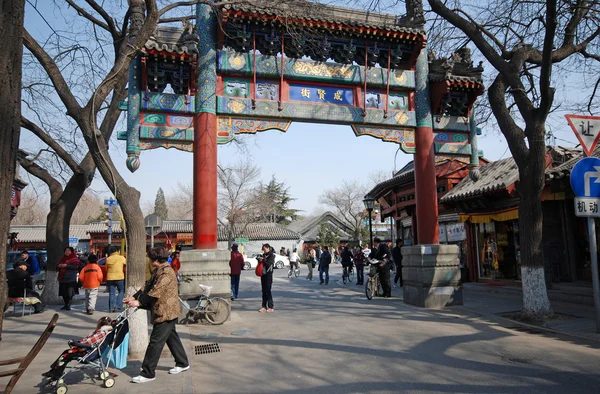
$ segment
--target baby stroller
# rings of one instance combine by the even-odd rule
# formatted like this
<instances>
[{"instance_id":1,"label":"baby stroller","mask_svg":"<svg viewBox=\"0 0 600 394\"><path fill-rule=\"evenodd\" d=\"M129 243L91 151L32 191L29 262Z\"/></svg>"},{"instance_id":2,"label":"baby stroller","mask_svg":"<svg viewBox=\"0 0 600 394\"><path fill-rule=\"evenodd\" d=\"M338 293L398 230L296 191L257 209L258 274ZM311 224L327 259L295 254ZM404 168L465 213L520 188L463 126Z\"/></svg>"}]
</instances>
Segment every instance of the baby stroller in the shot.
<instances>
[{"instance_id":1,"label":"baby stroller","mask_svg":"<svg viewBox=\"0 0 600 394\"><path fill-rule=\"evenodd\" d=\"M135 312L137 308L127 308L111 322L113 329L99 342L92 345L75 341L69 341L68 343L71 348L83 349L83 354L77 359L72 361L73 365L68 365L58 380L56 380L54 387L54 392L58 394L67 394L68 388L64 381L64 377L73 370L79 370L96 369L98 373L97 377L102 380L106 388L110 388L114 386L115 382L115 375L108 372L107 369L111 361L112 353L109 349L117 349L123 342L129 330L128 318ZM103 356L106 350L107 356L105 360ZM93 374L85 374L90 378Z\"/></svg>"}]
</instances>

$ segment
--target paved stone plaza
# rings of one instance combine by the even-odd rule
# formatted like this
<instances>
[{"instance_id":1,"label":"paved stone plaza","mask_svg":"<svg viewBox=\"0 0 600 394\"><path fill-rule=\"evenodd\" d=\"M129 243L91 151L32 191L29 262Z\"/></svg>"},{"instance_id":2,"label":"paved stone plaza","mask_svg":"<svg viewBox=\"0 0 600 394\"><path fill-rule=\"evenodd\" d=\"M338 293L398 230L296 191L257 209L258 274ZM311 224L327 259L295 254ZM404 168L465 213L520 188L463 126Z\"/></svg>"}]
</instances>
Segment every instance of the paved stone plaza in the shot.
<instances>
[{"instance_id":1,"label":"paved stone plaza","mask_svg":"<svg viewBox=\"0 0 600 394\"><path fill-rule=\"evenodd\" d=\"M436 311L407 306L402 302L400 289L393 289L393 298L366 300L361 286L340 284L341 269L332 265L332 278L328 286L304 280L305 268L300 278L287 279L285 270L276 270L273 287L276 313L260 315L260 282L253 272L243 272L239 299L233 302L232 319L222 326L194 325L178 327L192 364L192 370L178 375L167 375L172 363L165 351L154 382L143 385L130 384L128 380L139 372L140 361L133 361L124 371L117 371L116 384L112 389L103 388L100 381L81 380L81 374L73 373L67 380L70 393L402 393L597 393L600 386L600 336L589 332L591 317L590 308L556 303L555 310L570 311L574 318L557 327L574 335L565 335L534 329L497 317L496 313L518 310L519 298L482 291L471 286L465 287L465 306ZM50 392L41 388L42 374L66 346L66 340L82 337L92 330L101 313L91 316L81 313L82 304L69 313L61 312L57 328L45 347L18 384L14 393ZM27 352L52 316L53 310L38 315L6 318L0 359L12 358ZM194 346L218 342L221 352L194 356ZM100 294L99 307L107 306L107 294ZM1 378L0 387L6 385L7 379Z\"/></svg>"}]
</instances>

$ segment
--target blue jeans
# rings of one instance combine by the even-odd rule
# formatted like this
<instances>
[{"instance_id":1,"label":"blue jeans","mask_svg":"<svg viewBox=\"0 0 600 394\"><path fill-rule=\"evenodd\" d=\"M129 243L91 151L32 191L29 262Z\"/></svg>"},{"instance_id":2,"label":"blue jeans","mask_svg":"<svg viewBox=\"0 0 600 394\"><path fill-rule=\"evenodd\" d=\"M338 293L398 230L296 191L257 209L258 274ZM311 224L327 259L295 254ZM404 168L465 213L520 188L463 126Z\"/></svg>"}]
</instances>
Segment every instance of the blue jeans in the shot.
<instances>
[{"instance_id":1,"label":"blue jeans","mask_svg":"<svg viewBox=\"0 0 600 394\"><path fill-rule=\"evenodd\" d=\"M237 298L238 296L239 287L240 279L240 275L230 275L231 279L231 297L233 298Z\"/></svg>"},{"instance_id":2,"label":"blue jeans","mask_svg":"<svg viewBox=\"0 0 600 394\"><path fill-rule=\"evenodd\" d=\"M320 283L322 283L324 282L323 278L323 274L325 274L325 283L328 284L329 280L329 267L328 265L326 266L320 266L319 269L319 273Z\"/></svg>"},{"instance_id":3,"label":"blue jeans","mask_svg":"<svg viewBox=\"0 0 600 394\"><path fill-rule=\"evenodd\" d=\"M124 280L112 280L107 282L107 286L109 293L109 311L113 311L113 309L118 308L122 308L123 304L124 292ZM117 290L118 294L115 301L115 290Z\"/></svg>"}]
</instances>

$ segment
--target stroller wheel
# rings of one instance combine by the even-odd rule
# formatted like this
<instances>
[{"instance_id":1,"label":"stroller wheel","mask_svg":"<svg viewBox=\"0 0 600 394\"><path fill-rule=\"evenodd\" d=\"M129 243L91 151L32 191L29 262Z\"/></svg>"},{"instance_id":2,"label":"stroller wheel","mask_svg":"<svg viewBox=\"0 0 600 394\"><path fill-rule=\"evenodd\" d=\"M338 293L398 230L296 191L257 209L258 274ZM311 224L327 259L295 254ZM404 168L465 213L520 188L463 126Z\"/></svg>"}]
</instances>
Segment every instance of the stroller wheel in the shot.
<instances>
[{"instance_id":1,"label":"stroller wheel","mask_svg":"<svg viewBox=\"0 0 600 394\"><path fill-rule=\"evenodd\" d=\"M58 385L63 385L64 383L64 379L60 378L62 379L58 379L57 384Z\"/></svg>"},{"instance_id":2,"label":"stroller wheel","mask_svg":"<svg viewBox=\"0 0 600 394\"><path fill-rule=\"evenodd\" d=\"M104 371L99 374L99 378L103 380L109 377L110 375L108 371Z\"/></svg>"},{"instance_id":3,"label":"stroller wheel","mask_svg":"<svg viewBox=\"0 0 600 394\"><path fill-rule=\"evenodd\" d=\"M110 388L114 386L115 382L116 381L112 378L108 378L104 380L104 384L106 388Z\"/></svg>"},{"instance_id":4,"label":"stroller wheel","mask_svg":"<svg viewBox=\"0 0 600 394\"><path fill-rule=\"evenodd\" d=\"M57 393L55 394L66 394L68 392L68 388L67 385L61 384L62 385L58 385L55 392Z\"/></svg>"}]
</instances>

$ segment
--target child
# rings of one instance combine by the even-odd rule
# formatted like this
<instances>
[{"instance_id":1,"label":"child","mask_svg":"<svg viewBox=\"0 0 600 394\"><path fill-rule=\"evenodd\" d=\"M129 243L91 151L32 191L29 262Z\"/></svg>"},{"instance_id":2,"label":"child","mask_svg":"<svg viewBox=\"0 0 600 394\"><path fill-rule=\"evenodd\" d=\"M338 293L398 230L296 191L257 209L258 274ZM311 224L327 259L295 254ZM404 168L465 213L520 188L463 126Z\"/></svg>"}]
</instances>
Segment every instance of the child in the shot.
<instances>
[{"instance_id":1,"label":"child","mask_svg":"<svg viewBox=\"0 0 600 394\"><path fill-rule=\"evenodd\" d=\"M88 315L92 315L95 309L98 291L99 286L103 280L103 274L101 269L97 263L98 257L94 254L90 254L88 257L88 263L81 271L79 275L79 280L82 284L85 291L86 305L86 312Z\"/></svg>"},{"instance_id":2,"label":"child","mask_svg":"<svg viewBox=\"0 0 600 394\"><path fill-rule=\"evenodd\" d=\"M41 375L50 378L50 381L46 385L51 385L61 378L69 362L84 356L89 350L74 346L69 349L65 350L57 360L51 365L51 370ZM100 343L107 334L111 332L113 328L111 324L113 320L109 317L102 317L98 321L96 330L89 335L81 339L79 342L90 345Z\"/></svg>"}]
</instances>

